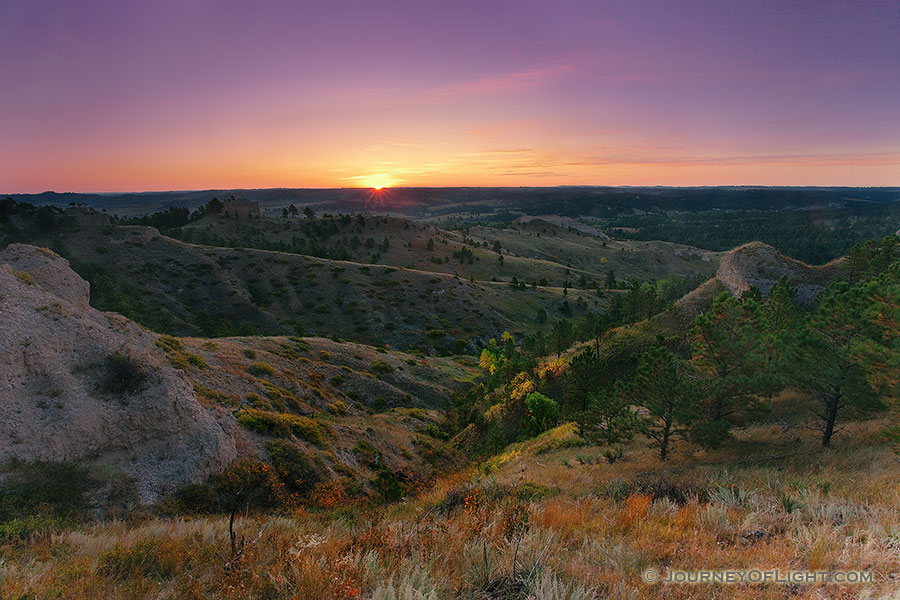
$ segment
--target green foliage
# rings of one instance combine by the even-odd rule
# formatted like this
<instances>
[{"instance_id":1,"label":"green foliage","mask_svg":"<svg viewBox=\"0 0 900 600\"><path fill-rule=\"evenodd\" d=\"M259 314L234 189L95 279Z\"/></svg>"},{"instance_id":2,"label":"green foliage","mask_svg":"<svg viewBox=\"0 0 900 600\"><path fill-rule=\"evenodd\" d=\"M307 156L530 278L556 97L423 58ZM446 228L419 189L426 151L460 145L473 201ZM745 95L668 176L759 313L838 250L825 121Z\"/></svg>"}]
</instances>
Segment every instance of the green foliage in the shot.
<instances>
[{"instance_id":1,"label":"green foliage","mask_svg":"<svg viewBox=\"0 0 900 600\"><path fill-rule=\"evenodd\" d=\"M394 367L390 364L384 361L376 360L371 366L371 370L375 373L379 375L386 375L394 372Z\"/></svg>"},{"instance_id":2,"label":"green foliage","mask_svg":"<svg viewBox=\"0 0 900 600\"><path fill-rule=\"evenodd\" d=\"M551 346L553 351L559 356L570 347L575 340L575 331L574 327L570 321L564 318L559 320L554 326L551 332Z\"/></svg>"},{"instance_id":3,"label":"green foliage","mask_svg":"<svg viewBox=\"0 0 900 600\"><path fill-rule=\"evenodd\" d=\"M723 293L714 300L712 310L697 317L692 333L693 349L692 363L700 377L700 400L704 409L702 422L698 423L694 433L695 440L709 447L718 447L730 434L730 427L765 407L759 401L760 396L771 392L779 384L769 365L770 352L766 344L766 331L768 327L760 304L750 296L740 299Z\"/></svg>"},{"instance_id":4,"label":"green foliage","mask_svg":"<svg viewBox=\"0 0 900 600\"><path fill-rule=\"evenodd\" d=\"M90 304L98 309L104 311L116 312L133 320L153 331L175 333L178 328L177 321L172 313L155 303L148 301L144 292L132 284L115 281L109 273L98 263L81 263L70 261L72 268L90 284Z\"/></svg>"},{"instance_id":5,"label":"green foliage","mask_svg":"<svg viewBox=\"0 0 900 600\"><path fill-rule=\"evenodd\" d=\"M839 283L831 287L816 309L804 322L804 327L797 332L792 360L794 364L793 384L808 393L817 401L816 414L822 422L822 446L829 445L839 415L864 416L883 408L883 401L871 384L867 370L867 343L879 335L877 329L867 316L871 302L865 288Z\"/></svg>"},{"instance_id":6,"label":"green foliage","mask_svg":"<svg viewBox=\"0 0 900 600\"><path fill-rule=\"evenodd\" d=\"M215 490L209 485L201 483L184 485L176 491L174 495L174 500L176 512L180 514L212 514L219 510L219 500L216 495Z\"/></svg>"},{"instance_id":7,"label":"green foliage","mask_svg":"<svg viewBox=\"0 0 900 600\"><path fill-rule=\"evenodd\" d=\"M293 434L319 447L326 447L328 443L328 434L326 429L315 420L307 417L303 417L288 413L277 413L253 409L244 409L237 415L236 420L243 426L262 435L284 437Z\"/></svg>"},{"instance_id":8,"label":"green foliage","mask_svg":"<svg viewBox=\"0 0 900 600\"><path fill-rule=\"evenodd\" d=\"M79 518L89 509L89 492L98 485L87 469L70 463L60 462L27 462L12 460L2 467L3 484L0 488L0 523L21 519L17 524L7 526L6 535L18 534L41 523L30 519L48 518L69 520Z\"/></svg>"},{"instance_id":9,"label":"green foliage","mask_svg":"<svg viewBox=\"0 0 900 600\"><path fill-rule=\"evenodd\" d=\"M372 483L382 500L386 502L395 502L403 498L407 492L406 488L393 472L387 469L380 469Z\"/></svg>"},{"instance_id":10,"label":"green foliage","mask_svg":"<svg viewBox=\"0 0 900 600\"><path fill-rule=\"evenodd\" d=\"M117 352L106 357L103 367L104 371L98 387L102 393L120 397L135 394L143 390L147 383L148 375L141 363L132 357Z\"/></svg>"},{"instance_id":11,"label":"green foliage","mask_svg":"<svg viewBox=\"0 0 900 600\"><path fill-rule=\"evenodd\" d=\"M274 375L274 368L267 363L263 362L254 362L249 365L248 370L249 373L255 376L269 376Z\"/></svg>"},{"instance_id":12,"label":"green foliage","mask_svg":"<svg viewBox=\"0 0 900 600\"><path fill-rule=\"evenodd\" d=\"M267 442L266 447L277 475L289 492L306 494L312 490L317 482L322 481L324 475L322 466L314 460L305 452L289 441L277 439Z\"/></svg>"},{"instance_id":13,"label":"green foliage","mask_svg":"<svg viewBox=\"0 0 900 600\"><path fill-rule=\"evenodd\" d=\"M668 456L671 442L676 438L687 436L698 419L696 402L697 394L696 385L686 372L686 366L674 356L672 352L663 346L656 345L647 349L641 357L633 379L628 382L620 382L615 393L623 396L625 402L643 407L645 411L639 422L640 429L653 443L658 449L660 459L665 460Z\"/></svg>"},{"instance_id":14,"label":"green foliage","mask_svg":"<svg viewBox=\"0 0 900 600\"><path fill-rule=\"evenodd\" d=\"M247 458L234 461L222 475L214 479L213 488L223 507L227 510L242 509L246 508L264 511L291 507L293 503L291 496L287 492L284 485L273 468L257 459Z\"/></svg>"},{"instance_id":15,"label":"green foliage","mask_svg":"<svg viewBox=\"0 0 900 600\"><path fill-rule=\"evenodd\" d=\"M636 231L617 231L617 237L639 240L660 240L685 244L717 251L725 251L747 242L760 241L772 245L789 256L813 264L821 264L845 254L853 246L867 239L890 235L897 229L898 208L895 203L862 203L846 208L827 208L829 203L844 204L836 198L825 198L830 194L824 191L806 192L809 196L820 196L817 210L763 210L768 201L750 200L750 195L779 194L773 190L748 191L738 192L747 196L743 206L735 203L736 210L719 210L724 206L721 198L701 212L632 215L618 218L611 224L615 226L633 227ZM795 204L802 200L797 191L792 189L789 203ZM755 201L760 203L753 205L745 203ZM694 199L700 194L692 194Z\"/></svg>"},{"instance_id":16,"label":"green foliage","mask_svg":"<svg viewBox=\"0 0 900 600\"><path fill-rule=\"evenodd\" d=\"M617 446L632 439L639 426L639 418L632 410L629 396L614 391L590 393L586 409L578 418L579 433L586 442L599 445L612 446Z\"/></svg>"},{"instance_id":17,"label":"green foliage","mask_svg":"<svg viewBox=\"0 0 900 600\"><path fill-rule=\"evenodd\" d=\"M537 435L554 427L557 423L561 415L561 411L557 402L550 398L538 392L532 392L526 396L525 403L527 410L522 422L521 430L524 436L529 438Z\"/></svg>"},{"instance_id":18,"label":"green foliage","mask_svg":"<svg viewBox=\"0 0 900 600\"><path fill-rule=\"evenodd\" d=\"M31 273L24 271L17 271L13 270L13 275L21 282L27 285L35 285L36 281Z\"/></svg>"}]
</instances>

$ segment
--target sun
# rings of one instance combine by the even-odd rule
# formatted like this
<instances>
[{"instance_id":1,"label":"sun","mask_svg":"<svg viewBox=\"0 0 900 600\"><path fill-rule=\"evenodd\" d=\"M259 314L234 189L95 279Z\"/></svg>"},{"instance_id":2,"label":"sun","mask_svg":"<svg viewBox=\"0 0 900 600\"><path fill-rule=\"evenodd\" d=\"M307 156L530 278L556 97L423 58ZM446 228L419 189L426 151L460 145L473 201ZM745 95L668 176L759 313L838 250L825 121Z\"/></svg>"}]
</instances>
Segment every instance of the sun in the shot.
<instances>
[{"instance_id":1,"label":"sun","mask_svg":"<svg viewBox=\"0 0 900 600\"><path fill-rule=\"evenodd\" d=\"M366 178L365 181L367 186L377 191L381 190L386 187L389 187L392 183L386 174L375 174Z\"/></svg>"}]
</instances>

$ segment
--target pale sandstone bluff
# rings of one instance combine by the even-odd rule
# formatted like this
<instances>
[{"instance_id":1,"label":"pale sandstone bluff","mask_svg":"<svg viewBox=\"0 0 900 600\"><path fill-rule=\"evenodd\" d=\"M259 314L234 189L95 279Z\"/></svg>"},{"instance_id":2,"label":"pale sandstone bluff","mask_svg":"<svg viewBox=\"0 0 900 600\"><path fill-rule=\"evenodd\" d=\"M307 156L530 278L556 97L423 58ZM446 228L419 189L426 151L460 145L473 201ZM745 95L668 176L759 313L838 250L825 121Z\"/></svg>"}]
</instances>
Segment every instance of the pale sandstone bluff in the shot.
<instances>
[{"instance_id":1,"label":"pale sandstone bluff","mask_svg":"<svg viewBox=\"0 0 900 600\"><path fill-rule=\"evenodd\" d=\"M118 314L100 312L89 306L89 285L69 268L68 261L45 249L15 243L0 253L0 464L12 459L83 462L132 481L140 503L151 504L163 494L189 482L196 482L223 470L236 456L232 419L203 407L197 400L190 384L171 366L162 350L155 345L156 336ZM140 389L132 393L111 393L100 385L108 373L107 358L117 353L139 362L147 376Z\"/></svg>"},{"instance_id":2,"label":"pale sandstone bluff","mask_svg":"<svg viewBox=\"0 0 900 600\"><path fill-rule=\"evenodd\" d=\"M767 295L774 284L783 276L798 290L797 301L802 304L811 304L817 295L826 289L830 283L841 277L845 264L844 259L838 259L822 266L811 266L781 254L775 248L760 242L752 242L736 248L723 256L715 277L734 295L739 295L753 287L759 290L763 295Z\"/></svg>"}]
</instances>

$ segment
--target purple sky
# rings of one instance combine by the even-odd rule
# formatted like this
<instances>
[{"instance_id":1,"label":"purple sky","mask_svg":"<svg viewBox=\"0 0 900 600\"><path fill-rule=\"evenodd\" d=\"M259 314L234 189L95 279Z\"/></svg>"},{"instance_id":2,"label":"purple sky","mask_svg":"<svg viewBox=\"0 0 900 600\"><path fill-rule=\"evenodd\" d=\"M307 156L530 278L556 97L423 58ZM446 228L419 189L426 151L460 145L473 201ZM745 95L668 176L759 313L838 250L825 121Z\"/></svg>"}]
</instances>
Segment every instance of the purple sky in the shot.
<instances>
[{"instance_id":1,"label":"purple sky","mask_svg":"<svg viewBox=\"0 0 900 600\"><path fill-rule=\"evenodd\" d=\"M3 0L0 11L0 192L196 189L215 187L327 187L379 185L736 184L803 185L900 185L900 3L896 0L528 1L303 2Z\"/></svg>"}]
</instances>

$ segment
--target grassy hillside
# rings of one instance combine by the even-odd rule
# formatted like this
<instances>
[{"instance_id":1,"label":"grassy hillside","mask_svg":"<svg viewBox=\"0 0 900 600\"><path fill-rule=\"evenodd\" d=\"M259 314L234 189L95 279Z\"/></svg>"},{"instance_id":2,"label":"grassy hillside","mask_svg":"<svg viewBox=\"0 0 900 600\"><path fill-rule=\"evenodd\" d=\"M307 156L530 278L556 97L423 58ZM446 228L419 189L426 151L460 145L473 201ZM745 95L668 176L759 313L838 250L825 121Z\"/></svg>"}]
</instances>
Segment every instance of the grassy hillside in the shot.
<instances>
[{"instance_id":1,"label":"grassy hillside","mask_svg":"<svg viewBox=\"0 0 900 600\"><path fill-rule=\"evenodd\" d=\"M632 276L644 280L697 274L712 275L717 265L717 253L700 251L689 246L661 243L609 242L541 222L518 224L502 229L479 226L458 230L445 230L432 225L407 219L380 216L282 219L262 218L250 221L218 216L209 216L170 232L183 240L204 244L274 249L306 254L458 275L466 279L508 282L514 277L523 282L546 281L550 287L575 286L582 276L600 283L612 269L623 278ZM493 247L500 241L500 253Z\"/></svg>"},{"instance_id":2,"label":"grassy hillside","mask_svg":"<svg viewBox=\"0 0 900 600\"><path fill-rule=\"evenodd\" d=\"M897 590L898 479L900 467L872 423L852 426L841 449L824 453L807 445L801 423L795 427L757 426L720 451L697 455L679 454L663 467L646 451L634 452L629 461L608 465L589 448L555 448L554 440L574 439L566 428L552 431L528 446L514 445L476 471L449 478L405 503L382 507L349 504L335 510L303 511L281 516L240 516L235 524L239 552L230 549L228 517L114 522L4 544L2 597L257 598L414 598L657 599L709 597L747 599L889 597ZM668 570L724 569L853 570L871 572L872 584L800 584L683 585L646 582L644 574L655 568L664 579Z\"/></svg>"},{"instance_id":3,"label":"grassy hillside","mask_svg":"<svg viewBox=\"0 0 900 600\"><path fill-rule=\"evenodd\" d=\"M441 358L422 358L353 343L339 343L319 338L177 338L162 335L157 341L175 367L183 370L199 401L209 410L232 413L236 417L239 455L250 459L277 460L277 451L286 445L303 455L294 467L303 482L296 490L305 502L316 502L321 489L341 489L341 493L365 497L378 494L375 482L380 473L390 473L403 493L460 464L458 455L445 444L443 409L452 391L468 386L477 373L470 361Z\"/></svg>"},{"instance_id":4,"label":"grassy hillside","mask_svg":"<svg viewBox=\"0 0 900 600\"><path fill-rule=\"evenodd\" d=\"M535 329L534 316L541 307L550 315L559 314L562 302L567 299L574 309L601 306L603 299L590 290L571 290L565 297L561 288L513 289L504 282L470 281L450 274L391 266L365 264L247 248L224 248L191 244L170 238L149 227L109 225L94 217L83 217L35 240L59 249L92 284L92 301L103 310L116 310L157 331L212 336L250 334L275 334L328 335L372 344L463 352L473 338L499 336L504 330L525 331Z\"/></svg>"}]
</instances>

